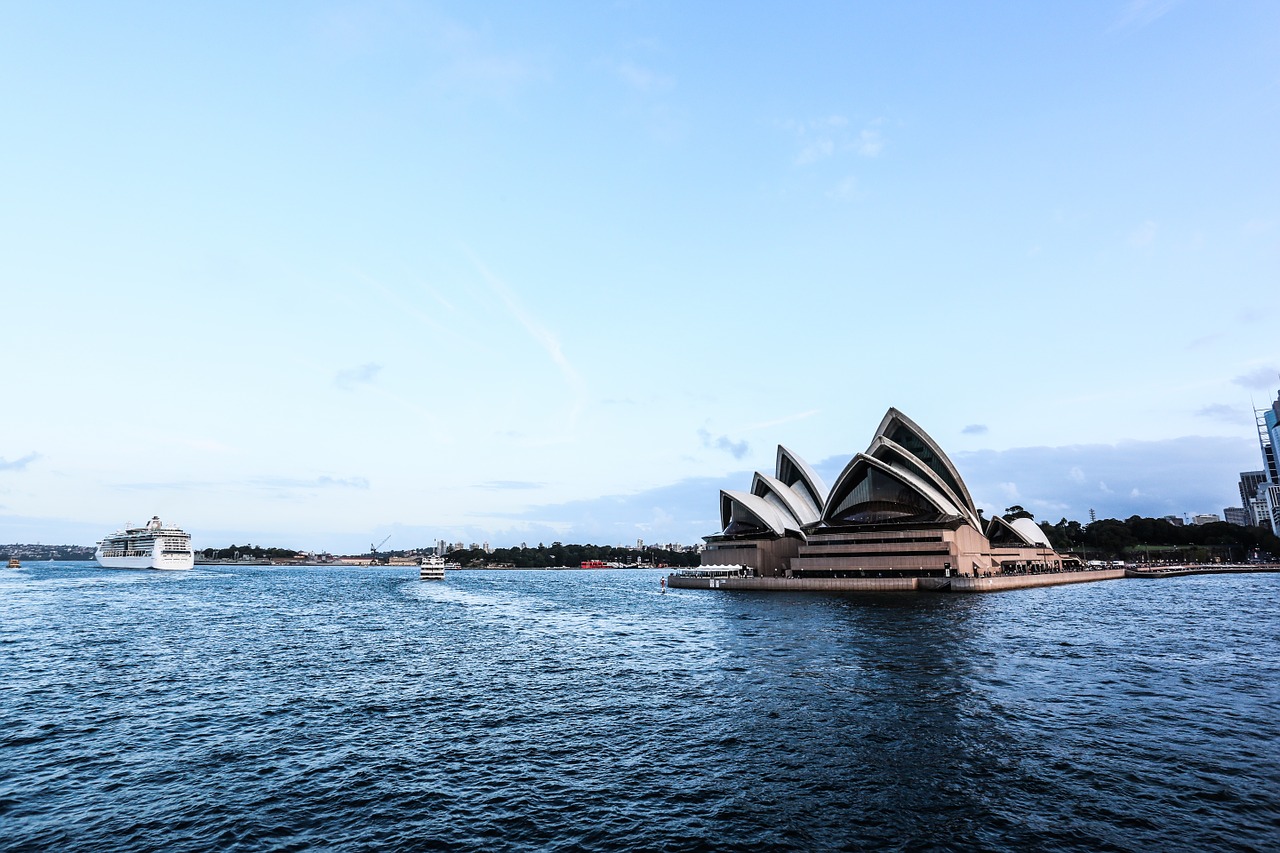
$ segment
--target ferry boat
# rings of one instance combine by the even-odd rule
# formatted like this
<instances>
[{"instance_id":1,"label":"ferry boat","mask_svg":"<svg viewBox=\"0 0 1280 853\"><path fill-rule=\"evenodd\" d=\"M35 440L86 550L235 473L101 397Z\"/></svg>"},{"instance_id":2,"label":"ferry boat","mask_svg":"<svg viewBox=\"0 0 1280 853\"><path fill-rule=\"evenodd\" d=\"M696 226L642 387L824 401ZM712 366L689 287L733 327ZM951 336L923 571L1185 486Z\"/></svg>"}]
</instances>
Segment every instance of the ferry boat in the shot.
<instances>
[{"instance_id":1,"label":"ferry boat","mask_svg":"<svg viewBox=\"0 0 1280 853\"><path fill-rule=\"evenodd\" d=\"M15 568L21 568L21 563L19 559L15 557L8 559L8 568L14 569Z\"/></svg>"},{"instance_id":2,"label":"ferry boat","mask_svg":"<svg viewBox=\"0 0 1280 853\"><path fill-rule=\"evenodd\" d=\"M143 527L125 529L106 537L96 545L95 558L102 567L175 570L193 569L194 563L194 553L192 549L190 535L179 528L164 525L156 515Z\"/></svg>"},{"instance_id":3,"label":"ferry boat","mask_svg":"<svg viewBox=\"0 0 1280 853\"><path fill-rule=\"evenodd\" d=\"M460 569L460 564L453 562L447 562L444 557L437 555L430 555L422 558L420 564L420 580L444 580L446 569Z\"/></svg>"}]
</instances>

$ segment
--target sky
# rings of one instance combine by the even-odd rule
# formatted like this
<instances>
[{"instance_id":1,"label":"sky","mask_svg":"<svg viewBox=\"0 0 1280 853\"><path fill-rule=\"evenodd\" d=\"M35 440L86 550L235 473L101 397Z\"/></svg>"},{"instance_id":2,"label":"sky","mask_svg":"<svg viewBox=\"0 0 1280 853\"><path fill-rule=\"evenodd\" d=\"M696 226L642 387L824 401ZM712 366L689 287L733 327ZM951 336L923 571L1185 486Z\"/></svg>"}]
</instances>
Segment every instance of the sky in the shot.
<instances>
[{"instance_id":1,"label":"sky","mask_svg":"<svg viewBox=\"0 0 1280 853\"><path fill-rule=\"evenodd\" d=\"M316 3L0 3L0 384L6 404L0 432L0 542L87 543L156 514L191 531L197 548L242 543L355 553L388 536L386 549L469 542L695 543L718 530L718 489L747 489L754 470L770 473L781 442L833 480L895 405L946 449L984 510L1023 505L1042 520L1215 512L1238 503L1237 474L1262 466L1253 414L1280 390L1280 4L1157 0L1066 3L906 2Z\"/></svg>"}]
</instances>

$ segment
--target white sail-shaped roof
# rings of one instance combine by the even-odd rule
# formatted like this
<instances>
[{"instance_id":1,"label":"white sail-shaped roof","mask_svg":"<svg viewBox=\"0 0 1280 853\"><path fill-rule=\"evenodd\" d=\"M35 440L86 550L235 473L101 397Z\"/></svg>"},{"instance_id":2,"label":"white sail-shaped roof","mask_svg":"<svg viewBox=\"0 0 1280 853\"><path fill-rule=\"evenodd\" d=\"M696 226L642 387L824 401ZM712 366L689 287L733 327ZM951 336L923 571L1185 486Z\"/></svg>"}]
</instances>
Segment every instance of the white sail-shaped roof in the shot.
<instances>
[{"instance_id":1,"label":"white sail-shaped roof","mask_svg":"<svg viewBox=\"0 0 1280 853\"><path fill-rule=\"evenodd\" d=\"M721 490L720 495L721 524L723 535L737 535L745 533L758 533L782 536L789 530L799 531L798 524L786 514L761 497L745 492L733 490Z\"/></svg>"},{"instance_id":2,"label":"white sail-shaped roof","mask_svg":"<svg viewBox=\"0 0 1280 853\"><path fill-rule=\"evenodd\" d=\"M777 450L776 479L799 494L805 501L811 504L816 513L820 516L825 505L829 491L825 483L806 462L783 445L779 445Z\"/></svg>"},{"instance_id":3,"label":"white sail-shaped roof","mask_svg":"<svg viewBox=\"0 0 1280 853\"><path fill-rule=\"evenodd\" d=\"M1013 539L1015 544L1027 546L1052 547L1042 528L1032 519L1023 517L1008 521L997 515L990 519L985 534L993 544L999 544L1009 539Z\"/></svg>"},{"instance_id":4,"label":"white sail-shaped roof","mask_svg":"<svg viewBox=\"0 0 1280 853\"><path fill-rule=\"evenodd\" d=\"M944 478L940 476L918 456L896 442L882 435L877 435L868 449L867 454L896 468L904 468L919 477L928 481L939 491L946 495L971 525L980 530L982 525L974 507L969 506L965 499L952 488Z\"/></svg>"},{"instance_id":5,"label":"white sail-shaped roof","mask_svg":"<svg viewBox=\"0 0 1280 853\"><path fill-rule=\"evenodd\" d=\"M1010 524L1025 540L1034 545L1045 547L1052 547L1042 528L1031 518L1016 518Z\"/></svg>"},{"instance_id":6,"label":"white sail-shaped roof","mask_svg":"<svg viewBox=\"0 0 1280 853\"><path fill-rule=\"evenodd\" d=\"M977 512L974 502L957 470L946 455L932 438L912 420L892 406L886 413L876 432L876 438L883 436L908 451L936 474L954 495L960 500L960 505L966 510L965 517L976 520Z\"/></svg>"},{"instance_id":7,"label":"white sail-shaped roof","mask_svg":"<svg viewBox=\"0 0 1280 853\"><path fill-rule=\"evenodd\" d=\"M784 511L799 525L814 523L819 520L821 514L799 492L773 477L756 472L750 489L751 493L766 500L777 508Z\"/></svg>"},{"instance_id":8,"label":"white sail-shaped roof","mask_svg":"<svg viewBox=\"0 0 1280 853\"><path fill-rule=\"evenodd\" d=\"M903 468L897 468L861 452L855 456L842 472L832 489L823 514L823 522L829 524L848 523L851 516L866 516L858 520L871 523L929 517L935 519L941 517L964 518L964 512L930 482Z\"/></svg>"}]
</instances>

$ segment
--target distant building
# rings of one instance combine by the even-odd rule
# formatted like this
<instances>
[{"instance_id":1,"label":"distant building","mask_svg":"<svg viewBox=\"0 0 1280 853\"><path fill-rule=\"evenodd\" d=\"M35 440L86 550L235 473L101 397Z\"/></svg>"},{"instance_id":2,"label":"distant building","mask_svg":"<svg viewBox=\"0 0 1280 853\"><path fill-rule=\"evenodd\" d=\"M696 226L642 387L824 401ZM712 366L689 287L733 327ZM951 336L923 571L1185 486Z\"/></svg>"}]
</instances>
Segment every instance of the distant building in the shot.
<instances>
[{"instance_id":1,"label":"distant building","mask_svg":"<svg viewBox=\"0 0 1280 853\"><path fill-rule=\"evenodd\" d=\"M1202 525L1220 522L1221 518L1216 514L1199 514L1192 516L1192 525Z\"/></svg>"},{"instance_id":2,"label":"distant building","mask_svg":"<svg viewBox=\"0 0 1280 853\"><path fill-rule=\"evenodd\" d=\"M1253 523L1251 514L1247 509L1240 507L1228 507L1223 509L1223 515L1224 521L1230 524L1241 526L1249 526Z\"/></svg>"},{"instance_id":3,"label":"distant building","mask_svg":"<svg viewBox=\"0 0 1280 853\"><path fill-rule=\"evenodd\" d=\"M1264 470L1240 472L1239 490L1241 497L1241 504L1250 515L1249 525L1255 525L1260 523L1260 519L1252 513L1251 503L1258 497L1258 488L1267 482L1267 472Z\"/></svg>"},{"instance_id":4,"label":"distant building","mask_svg":"<svg viewBox=\"0 0 1280 853\"><path fill-rule=\"evenodd\" d=\"M1173 515L1162 516L1162 520L1166 521L1175 526L1179 527L1184 526L1185 523L1183 517Z\"/></svg>"}]
</instances>

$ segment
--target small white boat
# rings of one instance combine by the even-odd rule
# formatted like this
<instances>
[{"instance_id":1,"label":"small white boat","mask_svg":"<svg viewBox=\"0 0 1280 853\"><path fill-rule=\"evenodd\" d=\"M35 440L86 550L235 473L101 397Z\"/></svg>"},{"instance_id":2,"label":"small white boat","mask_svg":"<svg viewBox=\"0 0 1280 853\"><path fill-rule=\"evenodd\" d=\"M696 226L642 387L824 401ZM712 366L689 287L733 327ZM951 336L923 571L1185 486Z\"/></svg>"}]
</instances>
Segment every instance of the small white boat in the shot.
<instances>
[{"instance_id":1,"label":"small white boat","mask_svg":"<svg viewBox=\"0 0 1280 853\"><path fill-rule=\"evenodd\" d=\"M444 580L446 569L457 569L461 566L455 562L447 562L444 557L437 555L431 555L422 558L420 564L420 580Z\"/></svg>"}]
</instances>

